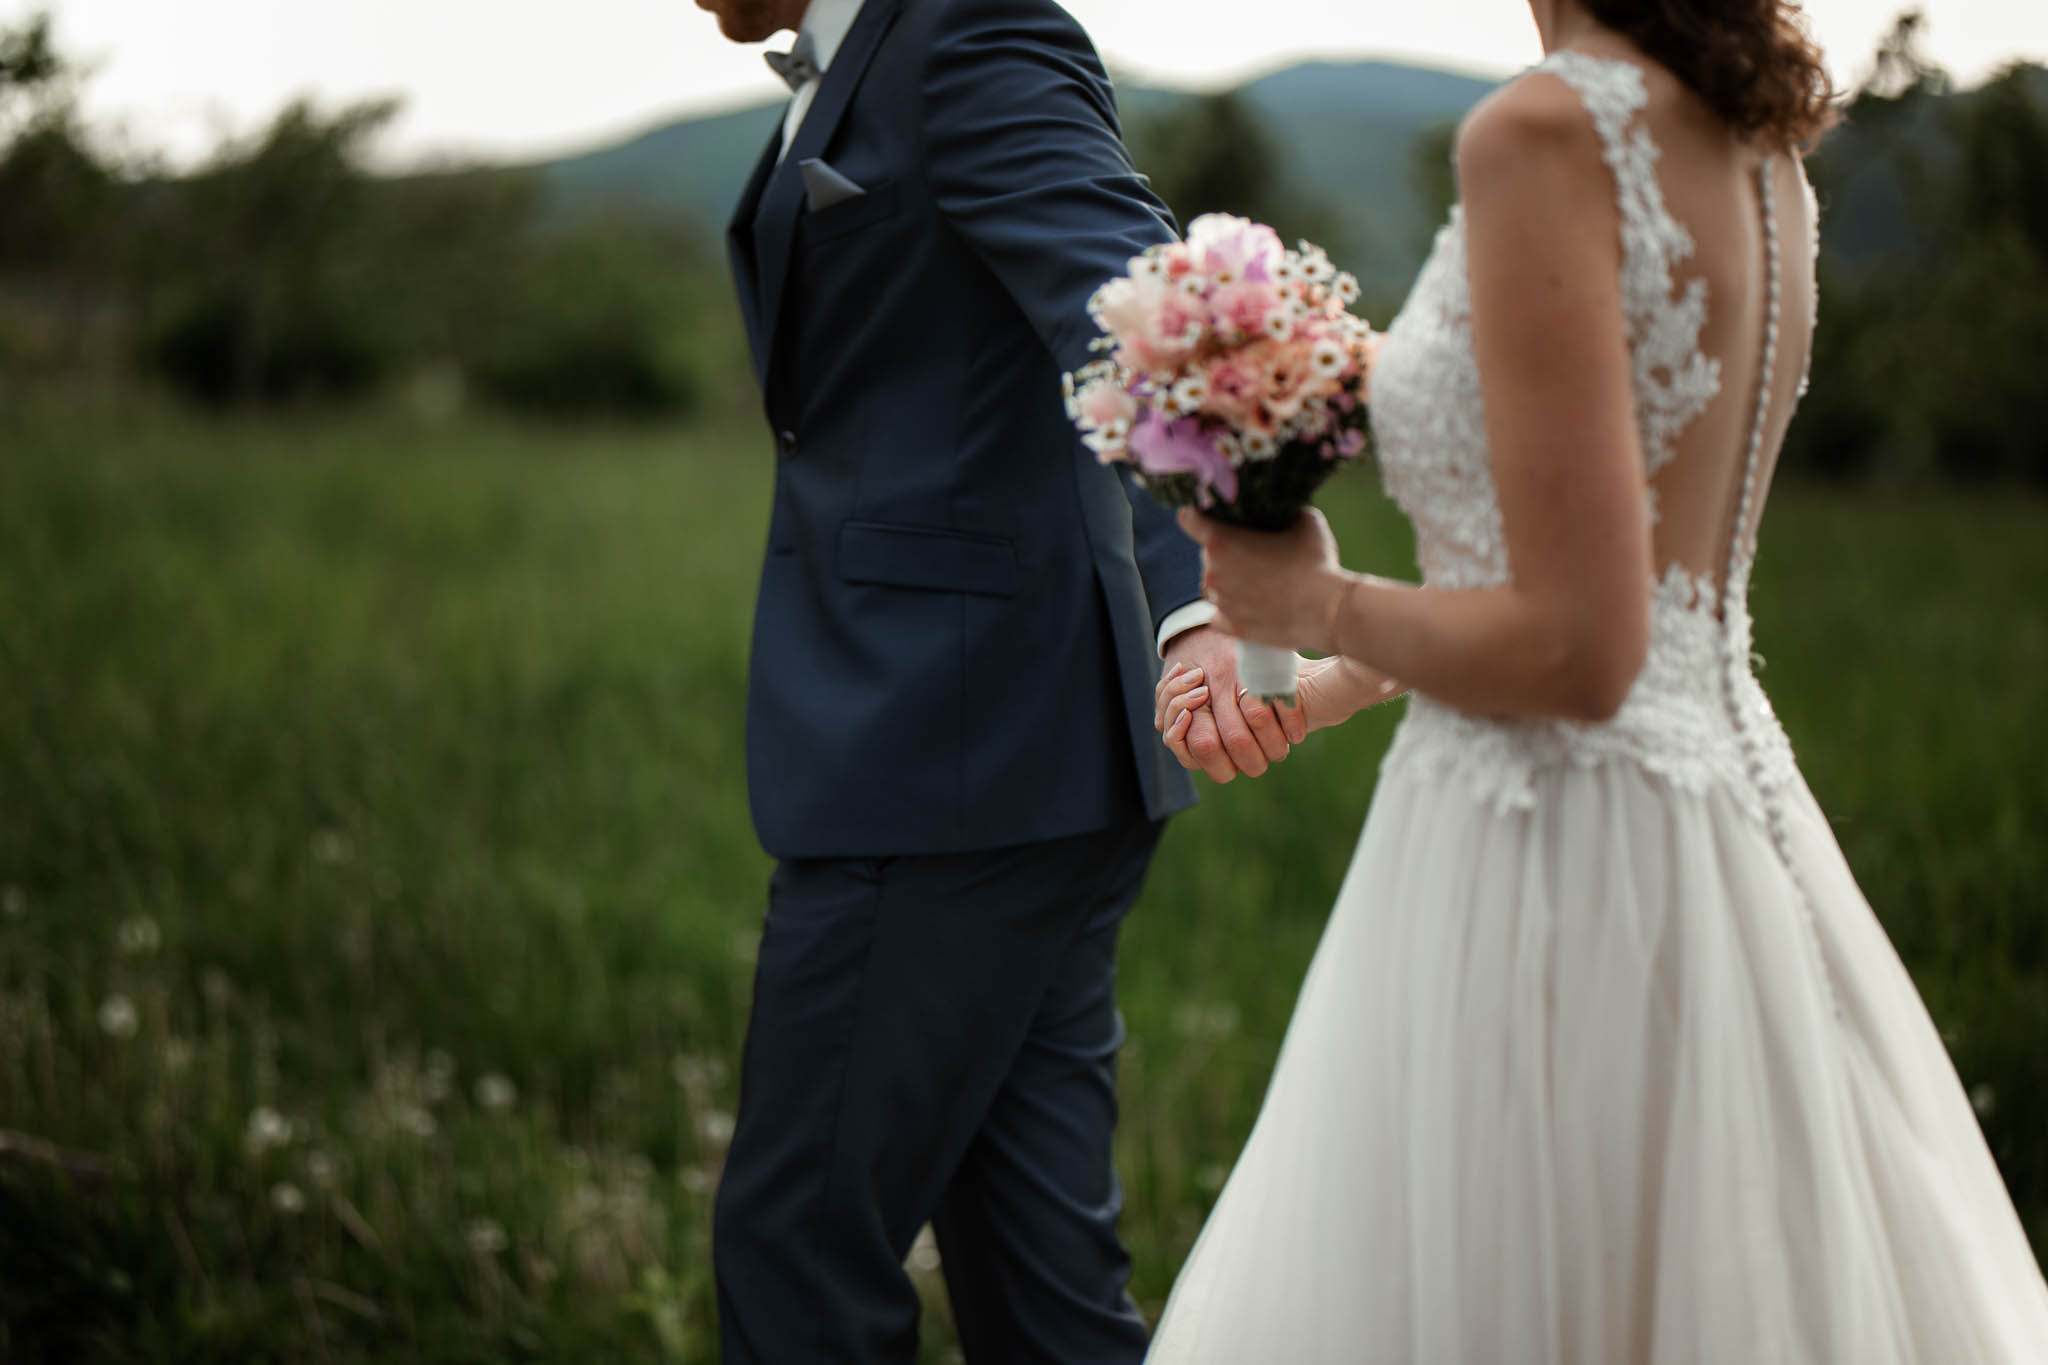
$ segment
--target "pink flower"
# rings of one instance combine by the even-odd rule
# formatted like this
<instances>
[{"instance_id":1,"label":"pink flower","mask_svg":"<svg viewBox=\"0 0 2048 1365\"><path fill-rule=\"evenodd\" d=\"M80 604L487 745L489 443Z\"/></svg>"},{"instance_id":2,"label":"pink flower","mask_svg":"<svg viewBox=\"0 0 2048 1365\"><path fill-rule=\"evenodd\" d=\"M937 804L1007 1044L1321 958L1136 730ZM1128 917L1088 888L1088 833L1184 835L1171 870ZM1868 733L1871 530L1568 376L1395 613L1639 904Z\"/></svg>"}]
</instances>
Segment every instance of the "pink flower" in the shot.
<instances>
[{"instance_id":1,"label":"pink flower","mask_svg":"<svg viewBox=\"0 0 2048 1365\"><path fill-rule=\"evenodd\" d=\"M1209 299L1212 324L1220 331L1235 330L1250 336L1263 330L1265 317L1277 301L1278 295L1271 285L1252 281L1245 281L1215 289Z\"/></svg>"},{"instance_id":2,"label":"pink flower","mask_svg":"<svg viewBox=\"0 0 2048 1365\"><path fill-rule=\"evenodd\" d=\"M1095 297L1093 310L1100 327L1122 345L1148 335L1150 325L1169 296L1169 288L1162 276L1139 279L1120 278L1109 282Z\"/></svg>"},{"instance_id":3,"label":"pink flower","mask_svg":"<svg viewBox=\"0 0 2048 1365\"><path fill-rule=\"evenodd\" d=\"M1240 428L1256 416L1259 400L1263 393L1263 381L1257 371L1243 360L1233 356L1218 360L1208 369L1208 394L1205 406L1208 411L1234 428Z\"/></svg>"},{"instance_id":4,"label":"pink flower","mask_svg":"<svg viewBox=\"0 0 2048 1365\"><path fill-rule=\"evenodd\" d=\"M1088 427L1097 429L1106 428L1119 421L1128 422L1135 420L1138 412L1138 405L1133 397L1121 386L1111 380L1087 386L1077 397L1079 420Z\"/></svg>"},{"instance_id":5,"label":"pink flower","mask_svg":"<svg viewBox=\"0 0 2048 1365\"><path fill-rule=\"evenodd\" d=\"M1136 464L1146 474L1193 473L1202 485L1228 501L1237 496L1237 471L1203 432L1200 420L1190 417L1169 421L1156 411L1148 411L1129 434L1127 445Z\"/></svg>"},{"instance_id":6,"label":"pink flower","mask_svg":"<svg viewBox=\"0 0 2048 1365\"><path fill-rule=\"evenodd\" d=\"M1206 213L1189 224L1188 245L1200 257L1202 268L1211 276L1268 282L1285 254L1284 246L1272 228L1232 215Z\"/></svg>"},{"instance_id":7,"label":"pink flower","mask_svg":"<svg viewBox=\"0 0 2048 1365\"><path fill-rule=\"evenodd\" d=\"M1339 437L1337 443L1338 453L1346 458L1354 458L1362 452L1366 443L1365 433L1354 428L1344 431Z\"/></svg>"}]
</instances>

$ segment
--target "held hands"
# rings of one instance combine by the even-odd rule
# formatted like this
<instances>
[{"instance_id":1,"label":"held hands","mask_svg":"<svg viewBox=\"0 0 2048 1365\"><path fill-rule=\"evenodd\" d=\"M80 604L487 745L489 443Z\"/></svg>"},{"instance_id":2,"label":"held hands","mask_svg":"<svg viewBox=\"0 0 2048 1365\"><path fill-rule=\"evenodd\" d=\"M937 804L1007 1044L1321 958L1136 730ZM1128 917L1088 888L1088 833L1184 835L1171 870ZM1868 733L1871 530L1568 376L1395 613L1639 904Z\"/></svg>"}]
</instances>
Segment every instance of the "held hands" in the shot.
<instances>
[{"instance_id":1,"label":"held hands","mask_svg":"<svg viewBox=\"0 0 2048 1365\"><path fill-rule=\"evenodd\" d=\"M1219 610L1214 629L1257 642L1330 654L1338 653L1335 621L1351 579L1340 566L1335 538L1321 512L1309 507L1292 528L1282 532L1251 531L1224 526L1189 509L1179 511L1179 525L1204 548L1206 594Z\"/></svg>"},{"instance_id":2,"label":"held hands","mask_svg":"<svg viewBox=\"0 0 2048 1365\"><path fill-rule=\"evenodd\" d=\"M1155 693L1155 724L1167 746L1185 768L1203 771L1216 783L1228 783L1238 775L1261 776L1271 764L1283 761L1308 728L1300 709L1268 705L1238 686L1234 641L1213 626L1201 626L1174 637L1166 651L1166 671Z\"/></svg>"}]
</instances>

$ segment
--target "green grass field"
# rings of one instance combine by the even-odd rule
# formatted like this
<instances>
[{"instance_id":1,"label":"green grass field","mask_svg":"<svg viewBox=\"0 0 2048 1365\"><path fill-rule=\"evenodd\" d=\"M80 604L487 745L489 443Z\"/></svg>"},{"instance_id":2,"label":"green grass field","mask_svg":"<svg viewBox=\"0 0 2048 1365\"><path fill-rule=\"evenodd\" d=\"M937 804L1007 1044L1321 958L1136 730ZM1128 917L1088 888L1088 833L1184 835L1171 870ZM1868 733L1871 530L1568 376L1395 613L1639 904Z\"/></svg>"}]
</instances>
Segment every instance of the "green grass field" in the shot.
<instances>
[{"instance_id":1,"label":"green grass field","mask_svg":"<svg viewBox=\"0 0 2048 1365\"><path fill-rule=\"evenodd\" d=\"M768 869L744 813L740 688L771 457L745 419L673 431L424 425L377 417L206 423L153 408L0 412L0 1306L0 1361L710 1361L717 1356L707 1249L710 1194L733 1106L751 951ZM2048 616L2048 505L2012 496L1786 490L1771 508L1755 603L1767 681L1847 852L1936 1013L2038 1246L2048 1246ZM1173 827L1126 937L1122 994L1130 1025L1121 1149L1139 1299L1155 1311L1254 1112L1301 974L1348 856L1392 722L1391 710L1318 738L1270 778L1217 791ZM1407 533L1364 474L1327 499L1353 565L1411 573ZM951 1353L937 1277L920 1273L933 1305L926 1358Z\"/></svg>"}]
</instances>

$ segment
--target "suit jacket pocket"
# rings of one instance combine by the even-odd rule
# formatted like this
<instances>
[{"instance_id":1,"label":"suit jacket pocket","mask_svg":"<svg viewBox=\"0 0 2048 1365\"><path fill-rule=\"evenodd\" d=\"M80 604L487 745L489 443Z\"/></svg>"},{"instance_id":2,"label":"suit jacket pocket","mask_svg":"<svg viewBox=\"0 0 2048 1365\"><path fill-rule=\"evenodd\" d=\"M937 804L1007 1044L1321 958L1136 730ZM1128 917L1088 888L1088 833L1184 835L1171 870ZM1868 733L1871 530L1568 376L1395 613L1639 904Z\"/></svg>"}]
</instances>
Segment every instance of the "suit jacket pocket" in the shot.
<instances>
[{"instance_id":1,"label":"suit jacket pocket","mask_svg":"<svg viewBox=\"0 0 2048 1365\"><path fill-rule=\"evenodd\" d=\"M893 215L898 208L898 185L894 180L869 188L863 193L817 211L804 213L803 224L807 241L815 243L848 233Z\"/></svg>"},{"instance_id":2,"label":"suit jacket pocket","mask_svg":"<svg viewBox=\"0 0 2048 1365\"><path fill-rule=\"evenodd\" d=\"M838 543L838 573L845 582L1003 597L1014 596L1018 587L1014 545L1007 539L943 529L887 523L852 521L843 524Z\"/></svg>"}]
</instances>

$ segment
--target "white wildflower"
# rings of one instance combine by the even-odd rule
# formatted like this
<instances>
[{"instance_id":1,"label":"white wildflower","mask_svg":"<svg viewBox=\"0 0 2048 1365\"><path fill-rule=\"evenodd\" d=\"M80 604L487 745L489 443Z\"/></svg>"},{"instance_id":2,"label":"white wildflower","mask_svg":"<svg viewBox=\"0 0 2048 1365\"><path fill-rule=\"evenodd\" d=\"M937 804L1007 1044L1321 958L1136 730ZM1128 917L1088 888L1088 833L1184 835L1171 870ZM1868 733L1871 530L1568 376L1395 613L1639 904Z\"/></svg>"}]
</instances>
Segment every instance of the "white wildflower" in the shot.
<instances>
[{"instance_id":1,"label":"white wildflower","mask_svg":"<svg viewBox=\"0 0 2048 1365\"><path fill-rule=\"evenodd\" d=\"M225 1008L232 998L233 984L226 972L216 967L209 967L202 973L201 982L202 992L210 1006L217 1010Z\"/></svg>"},{"instance_id":2,"label":"white wildflower","mask_svg":"<svg viewBox=\"0 0 2048 1365\"><path fill-rule=\"evenodd\" d=\"M1177 382L1172 391L1173 400L1186 412L1198 411L1208 396L1208 384L1205 375L1194 373L1186 376Z\"/></svg>"},{"instance_id":3,"label":"white wildflower","mask_svg":"<svg viewBox=\"0 0 2048 1365\"><path fill-rule=\"evenodd\" d=\"M161 934L157 923L148 915L138 915L128 919L119 926L116 937L117 947L122 954L132 956L153 954L161 944Z\"/></svg>"},{"instance_id":4,"label":"white wildflower","mask_svg":"<svg viewBox=\"0 0 2048 1365\"><path fill-rule=\"evenodd\" d=\"M442 1049L431 1049L426 1056L421 1078L421 1095L430 1103L437 1103L445 1099L450 1092L456 1069L455 1061L451 1055Z\"/></svg>"},{"instance_id":5,"label":"white wildflower","mask_svg":"<svg viewBox=\"0 0 2048 1365\"><path fill-rule=\"evenodd\" d=\"M507 1237L502 1227L491 1219L477 1219L468 1224L466 1231L466 1239L472 1251L481 1256L490 1256L505 1251L507 1244Z\"/></svg>"},{"instance_id":6,"label":"white wildflower","mask_svg":"<svg viewBox=\"0 0 2048 1365\"><path fill-rule=\"evenodd\" d=\"M305 1165L307 1175L314 1185L322 1189L332 1188L335 1183L338 1172L335 1160L325 1152L316 1150L306 1154Z\"/></svg>"},{"instance_id":7,"label":"white wildflower","mask_svg":"<svg viewBox=\"0 0 2048 1365\"><path fill-rule=\"evenodd\" d=\"M134 1036L138 1030L139 1020L135 1006L125 995L115 994L104 999L98 1010L98 1021L102 1031L114 1038L126 1039Z\"/></svg>"},{"instance_id":8,"label":"white wildflower","mask_svg":"<svg viewBox=\"0 0 2048 1365\"><path fill-rule=\"evenodd\" d=\"M735 1132L735 1121L732 1115L719 1110L709 1110L700 1115L697 1126L700 1139L715 1146L722 1146L730 1142Z\"/></svg>"},{"instance_id":9,"label":"white wildflower","mask_svg":"<svg viewBox=\"0 0 2048 1365\"><path fill-rule=\"evenodd\" d=\"M1996 1093L1989 1083L1979 1083L1970 1089L1969 1098L1973 1108L1980 1118L1989 1118L1996 1108Z\"/></svg>"},{"instance_id":10,"label":"white wildflower","mask_svg":"<svg viewBox=\"0 0 2048 1365\"><path fill-rule=\"evenodd\" d=\"M1155 250L1148 250L1145 254L1131 258L1128 264L1128 276L1135 280L1163 278L1165 271L1165 264Z\"/></svg>"},{"instance_id":11,"label":"white wildflower","mask_svg":"<svg viewBox=\"0 0 2048 1365\"><path fill-rule=\"evenodd\" d=\"M1262 460L1271 458L1277 454L1278 447L1273 437L1262 432L1245 432L1241 439L1242 452L1245 458L1252 460Z\"/></svg>"},{"instance_id":12,"label":"white wildflower","mask_svg":"<svg viewBox=\"0 0 2048 1365\"><path fill-rule=\"evenodd\" d=\"M1287 302L1276 305L1268 311L1264 319L1263 328L1267 335L1277 341L1285 341L1291 338L1294 330L1296 318L1293 308Z\"/></svg>"},{"instance_id":13,"label":"white wildflower","mask_svg":"<svg viewBox=\"0 0 2048 1365\"><path fill-rule=\"evenodd\" d=\"M268 1106L259 1106L251 1112L245 1131L245 1145L251 1156L260 1156L268 1150L288 1145L293 1136L293 1126L290 1120Z\"/></svg>"},{"instance_id":14,"label":"white wildflower","mask_svg":"<svg viewBox=\"0 0 2048 1365\"><path fill-rule=\"evenodd\" d=\"M1331 287L1333 294L1339 302L1347 307L1358 299L1360 292L1360 286L1355 276L1347 272L1337 275Z\"/></svg>"},{"instance_id":15,"label":"white wildflower","mask_svg":"<svg viewBox=\"0 0 2048 1365\"><path fill-rule=\"evenodd\" d=\"M1228 1003L1205 1005L1191 1003L1178 1010L1175 1016L1175 1028L1189 1038L1213 1040L1229 1036L1237 1030L1239 1017L1235 1006Z\"/></svg>"},{"instance_id":16,"label":"white wildflower","mask_svg":"<svg viewBox=\"0 0 2048 1365\"><path fill-rule=\"evenodd\" d=\"M11 919L20 919L25 915L27 907L27 898L21 887L10 884L0 890L0 913Z\"/></svg>"},{"instance_id":17,"label":"white wildflower","mask_svg":"<svg viewBox=\"0 0 2048 1365\"><path fill-rule=\"evenodd\" d=\"M287 1215L296 1215L304 1210L306 1201L303 1192L294 1184L287 1182L278 1182L270 1189L270 1203L277 1212Z\"/></svg>"},{"instance_id":18,"label":"white wildflower","mask_svg":"<svg viewBox=\"0 0 2048 1365\"><path fill-rule=\"evenodd\" d=\"M1106 430L1086 433L1082 437L1083 444L1096 454L1100 462L1107 463L1124 458L1128 452L1127 440L1123 438L1110 436Z\"/></svg>"},{"instance_id":19,"label":"white wildflower","mask_svg":"<svg viewBox=\"0 0 2048 1365\"><path fill-rule=\"evenodd\" d=\"M1311 365L1315 373L1324 378L1334 378L1341 374L1349 360L1348 351L1339 341L1326 338L1315 343L1310 356Z\"/></svg>"},{"instance_id":20,"label":"white wildflower","mask_svg":"<svg viewBox=\"0 0 2048 1365\"><path fill-rule=\"evenodd\" d=\"M1181 277L1175 284L1183 296L1191 300L1199 300L1203 298L1208 286L1207 281L1200 275L1191 273Z\"/></svg>"},{"instance_id":21,"label":"white wildflower","mask_svg":"<svg viewBox=\"0 0 2048 1365\"><path fill-rule=\"evenodd\" d=\"M501 1111L509 1109L517 1100L517 1088L510 1079L501 1074L493 1072L482 1076L475 1082L474 1095L476 1102L481 1108L491 1111Z\"/></svg>"}]
</instances>

